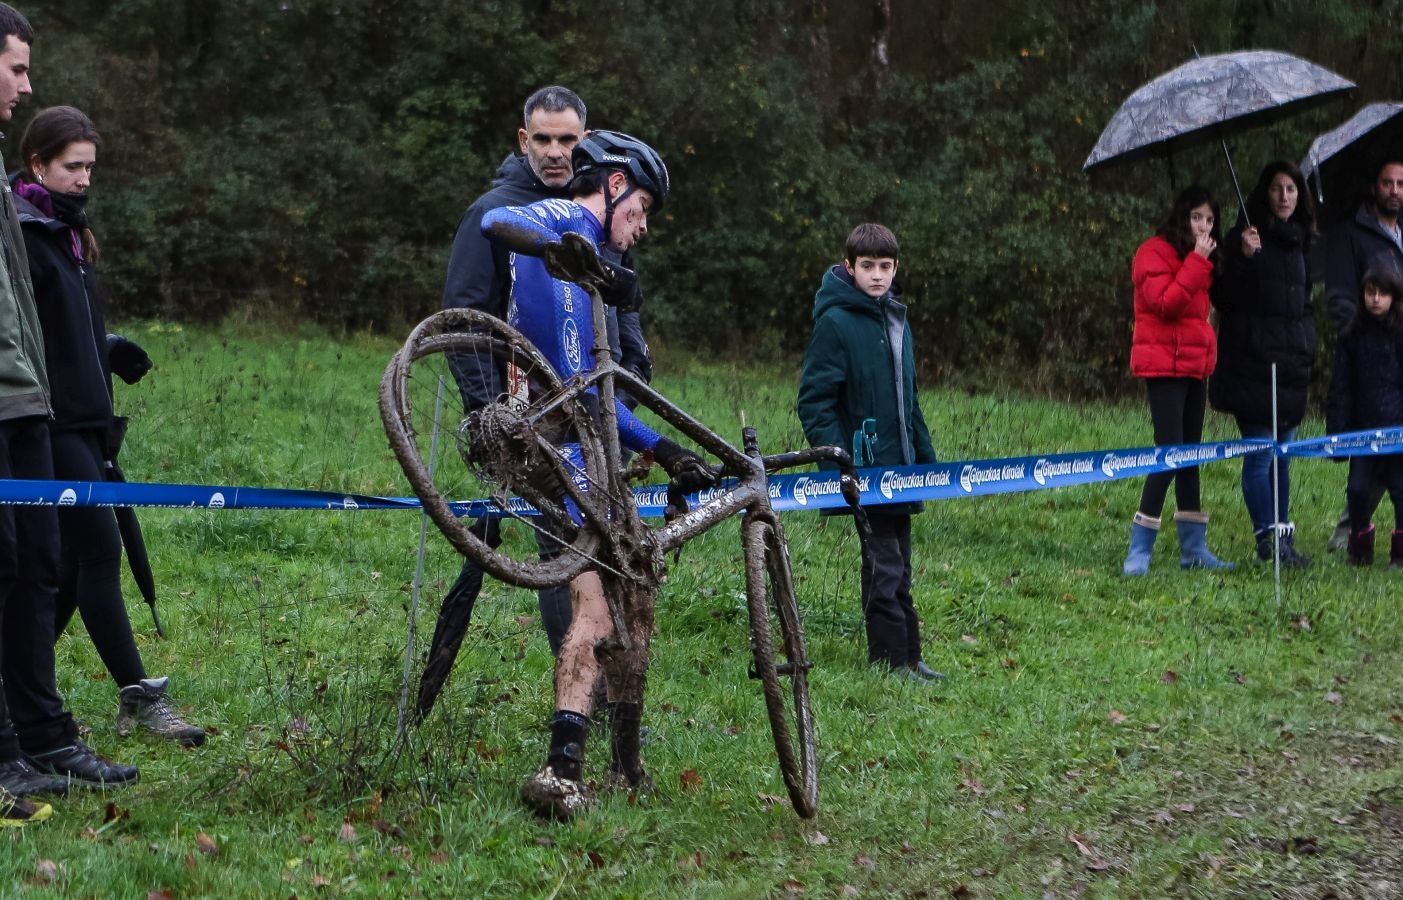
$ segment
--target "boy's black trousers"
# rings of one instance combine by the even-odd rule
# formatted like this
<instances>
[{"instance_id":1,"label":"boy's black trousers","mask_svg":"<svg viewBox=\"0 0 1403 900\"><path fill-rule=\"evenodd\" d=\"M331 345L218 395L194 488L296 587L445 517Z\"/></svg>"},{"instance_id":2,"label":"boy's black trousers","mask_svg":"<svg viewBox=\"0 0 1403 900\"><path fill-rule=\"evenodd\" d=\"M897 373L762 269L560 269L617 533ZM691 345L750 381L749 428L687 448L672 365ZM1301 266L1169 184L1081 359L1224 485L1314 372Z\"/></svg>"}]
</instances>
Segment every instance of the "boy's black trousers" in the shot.
<instances>
[{"instance_id":1,"label":"boy's black trousers","mask_svg":"<svg viewBox=\"0 0 1403 900\"><path fill-rule=\"evenodd\" d=\"M893 668L911 665L921 660L920 625L911 594L912 576L911 519L909 515L884 514L876 510L867 512L872 534L866 546L871 571L864 569L862 581L862 600L870 663L883 663Z\"/></svg>"}]
</instances>

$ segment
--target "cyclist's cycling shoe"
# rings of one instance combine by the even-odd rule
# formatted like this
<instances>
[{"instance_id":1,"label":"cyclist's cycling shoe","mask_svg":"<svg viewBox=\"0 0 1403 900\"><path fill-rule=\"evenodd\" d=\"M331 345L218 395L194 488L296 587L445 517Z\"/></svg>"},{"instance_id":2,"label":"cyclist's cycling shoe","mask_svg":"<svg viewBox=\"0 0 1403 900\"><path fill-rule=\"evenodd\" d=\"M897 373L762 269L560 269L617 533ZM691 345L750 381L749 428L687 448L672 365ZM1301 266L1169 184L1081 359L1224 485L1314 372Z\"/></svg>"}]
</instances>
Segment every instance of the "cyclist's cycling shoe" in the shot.
<instances>
[{"instance_id":1,"label":"cyclist's cycling shoe","mask_svg":"<svg viewBox=\"0 0 1403 900\"><path fill-rule=\"evenodd\" d=\"M521 798L528 807L544 818L559 820L567 820L593 803L593 799L585 783L557 776L550 765L546 765L526 780L521 789Z\"/></svg>"}]
</instances>

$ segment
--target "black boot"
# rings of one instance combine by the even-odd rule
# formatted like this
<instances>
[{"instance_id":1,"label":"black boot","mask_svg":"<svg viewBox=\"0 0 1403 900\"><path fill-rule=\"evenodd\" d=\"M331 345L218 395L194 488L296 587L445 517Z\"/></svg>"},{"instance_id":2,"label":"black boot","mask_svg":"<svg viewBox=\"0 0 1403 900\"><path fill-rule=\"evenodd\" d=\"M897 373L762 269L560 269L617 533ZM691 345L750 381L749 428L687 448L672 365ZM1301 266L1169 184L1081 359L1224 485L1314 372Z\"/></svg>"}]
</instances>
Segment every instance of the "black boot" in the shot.
<instances>
[{"instance_id":1,"label":"black boot","mask_svg":"<svg viewBox=\"0 0 1403 900\"><path fill-rule=\"evenodd\" d=\"M1367 566L1372 565L1374 558L1374 547L1376 530L1374 524L1370 523L1366 529L1360 530L1352 530L1348 540L1348 556L1350 564L1358 566Z\"/></svg>"}]
</instances>

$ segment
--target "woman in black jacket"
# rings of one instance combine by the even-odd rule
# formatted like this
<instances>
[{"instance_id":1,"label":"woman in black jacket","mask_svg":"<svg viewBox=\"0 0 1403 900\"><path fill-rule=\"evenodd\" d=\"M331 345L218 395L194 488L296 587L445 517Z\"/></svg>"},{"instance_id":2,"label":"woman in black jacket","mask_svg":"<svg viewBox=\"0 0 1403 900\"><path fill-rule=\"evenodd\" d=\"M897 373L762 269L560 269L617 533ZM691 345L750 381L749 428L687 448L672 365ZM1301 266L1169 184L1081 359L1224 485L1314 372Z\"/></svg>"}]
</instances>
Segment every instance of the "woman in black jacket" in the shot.
<instances>
[{"instance_id":1,"label":"woman in black jacket","mask_svg":"<svg viewBox=\"0 0 1403 900\"><path fill-rule=\"evenodd\" d=\"M86 194L100 138L89 118L73 107L53 107L36 114L20 142L22 165L13 185L26 246L49 371L52 408L51 439L56 479L95 482L104 480L108 430L113 424L111 376L114 371L128 383L134 383L152 366L148 356L134 343L106 333L93 270L100 252L86 219ZM118 730L125 735L139 725L162 737L193 747L204 741L204 730L183 721L171 708L166 693L168 678L147 678L134 638L120 587L121 538L113 509L77 506L59 510L62 551L55 633L61 633L76 609L112 678L119 687Z\"/></svg>"},{"instance_id":2,"label":"woman in black jacket","mask_svg":"<svg viewBox=\"0 0 1403 900\"><path fill-rule=\"evenodd\" d=\"M1212 407L1235 416L1243 437L1291 441L1304 414L1317 334L1310 297L1312 278L1308 259L1314 232L1314 217L1303 177L1294 164L1280 160L1266 165L1246 203L1251 224L1241 220L1223 241L1225 266L1210 295L1219 315L1219 361L1208 388ZM1303 569L1310 561L1294 548L1294 527L1289 518L1289 465L1286 457L1275 460L1277 499L1273 498L1273 460L1270 452L1243 456L1242 490L1254 530L1259 559L1272 559L1273 535L1279 536L1281 563ZM1277 429L1272 428L1272 365L1276 365Z\"/></svg>"}]
</instances>

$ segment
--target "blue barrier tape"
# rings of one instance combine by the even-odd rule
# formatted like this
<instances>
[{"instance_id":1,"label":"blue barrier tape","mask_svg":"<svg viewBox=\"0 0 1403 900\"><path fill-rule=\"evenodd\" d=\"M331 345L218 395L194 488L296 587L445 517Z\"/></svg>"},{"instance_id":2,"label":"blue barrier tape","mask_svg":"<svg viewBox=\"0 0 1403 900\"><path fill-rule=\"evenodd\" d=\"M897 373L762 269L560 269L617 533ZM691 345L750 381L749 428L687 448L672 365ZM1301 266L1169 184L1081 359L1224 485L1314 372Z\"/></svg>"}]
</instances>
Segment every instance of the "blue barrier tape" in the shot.
<instances>
[{"instance_id":1,"label":"blue barrier tape","mask_svg":"<svg viewBox=\"0 0 1403 900\"><path fill-rule=\"evenodd\" d=\"M1132 478L1265 452L1286 456L1324 458L1403 453L1402 426L1276 444L1266 439L1091 451L857 470L862 504L867 506L1031 491ZM0 505L50 505L62 507L141 507L284 510L400 510L420 508L417 498L374 496L311 490L122 482L76 482L0 479ZM835 470L773 476L768 483L771 502L777 511L816 510L846 506ZM450 503L455 513L467 517L534 515L536 511L527 503L513 497L504 513L493 501L482 499ZM643 517L661 516L666 504L666 486L656 485L634 489L635 504ZM705 503L725 490L725 486L691 495L691 503Z\"/></svg>"}]
</instances>

